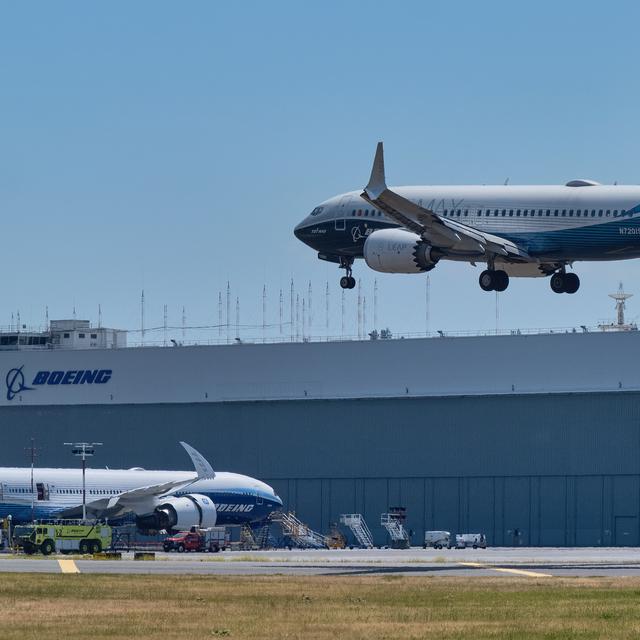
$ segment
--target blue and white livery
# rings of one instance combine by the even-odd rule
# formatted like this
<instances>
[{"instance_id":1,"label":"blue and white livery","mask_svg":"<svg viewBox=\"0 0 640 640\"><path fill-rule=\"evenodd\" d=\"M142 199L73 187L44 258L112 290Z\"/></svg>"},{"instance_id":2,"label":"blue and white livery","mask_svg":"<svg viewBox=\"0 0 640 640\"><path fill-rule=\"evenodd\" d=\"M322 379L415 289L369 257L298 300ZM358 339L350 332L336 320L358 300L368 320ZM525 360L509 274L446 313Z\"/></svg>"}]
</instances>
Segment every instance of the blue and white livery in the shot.
<instances>
[{"instance_id":1,"label":"blue and white livery","mask_svg":"<svg viewBox=\"0 0 640 640\"><path fill-rule=\"evenodd\" d=\"M337 263L347 272L340 282L342 288L353 288L352 266L356 258L363 258L370 268L384 273L418 273L432 270L441 259L486 264L478 279L484 291L505 291L511 277L550 276L551 289L557 293L576 293L580 283L577 275L566 270L577 261L598 261L640 258L640 186L602 185L590 180L573 180L562 186L415 186L392 188L386 186L382 141L377 148L369 182L363 191L354 191L334 197L320 204L294 229L295 236L317 251L319 258Z\"/></svg>"},{"instance_id":2,"label":"blue and white livery","mask_svg":"<svg viewBox=\"0 0 640 640\"><path fill-rule=\"evenodd\" d=\"M146 532L163 530L172 531L187 530L193 526L207 527L221 525L260 522L282 507L282 501L270 486L252 477L228 472L214 472L207 460L188 444L181 442L194 464L195 472L170 471L87 469L85 483L87 516L94 518L107 518L114 521L133 515L140 530ZM0 517L12 516L14 524L39 519L80 517L82 513L83 494L82 475L79 469L36 468L33 472L33 491L30 468L0 468Z\"/></svg>"}]
</instances>

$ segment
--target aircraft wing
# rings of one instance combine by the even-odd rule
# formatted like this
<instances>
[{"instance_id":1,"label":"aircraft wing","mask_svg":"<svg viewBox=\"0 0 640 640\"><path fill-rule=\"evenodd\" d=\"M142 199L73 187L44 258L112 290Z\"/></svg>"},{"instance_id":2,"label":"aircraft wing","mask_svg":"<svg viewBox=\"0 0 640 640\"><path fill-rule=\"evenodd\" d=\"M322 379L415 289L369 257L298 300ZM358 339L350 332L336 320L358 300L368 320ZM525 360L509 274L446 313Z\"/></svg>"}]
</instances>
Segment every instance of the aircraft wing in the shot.
<instances>
[{"instance_id":1,"label":"aircraft wing","mask_svg":"<svg viewBox=\"0 0 640 640\"><path fill-rule=\"evenodd\" d=\"M215 473L209 462L196 450L185 442L180 442L190 456L195 468L196 473L193 477L136 488L121 493L113 497L87 502L86 507L88 513L104 517L115 517L130 511L148 510L150 505L157 499L190 485L199 480L208 479L215 477ZM61 517L71 517L76 516L81 507L75 506L60 513Z\"/></svg>"},{"instance_id":2,"label":"aircraft wing","mask_svg":"<svg viewBox=\"0 0 640 640\"><path fill-rule=\"evenodd\" d=\"M456 221L443 218L436 213L413 202L388 188L386 184L384 164L383 143L379 141L377 148L369 182L360 196L401 225L419 235L431 245L453 255L476 257L480 258L493 255L517 262L527 262L531 260L526 251L514 243L499 236L480 231Z\"/></svg>"}]
</instances>

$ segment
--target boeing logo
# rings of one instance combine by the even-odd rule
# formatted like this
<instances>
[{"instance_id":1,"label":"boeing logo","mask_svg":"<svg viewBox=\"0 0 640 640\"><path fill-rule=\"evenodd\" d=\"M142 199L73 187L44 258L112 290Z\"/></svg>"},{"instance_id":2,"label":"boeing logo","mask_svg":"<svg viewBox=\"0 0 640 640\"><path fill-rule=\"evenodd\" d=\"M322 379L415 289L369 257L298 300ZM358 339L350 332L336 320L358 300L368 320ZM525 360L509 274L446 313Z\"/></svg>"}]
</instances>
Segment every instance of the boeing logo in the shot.
<instances>
[{"instance_id":1,"label":"boeing logo","mask_svg":"<svg viewBox=\"0 0 640 640\"><path fill-rule=\"evenodd\" d=\"M11 369L7 374L5 379L7 390L7 400L11 401L19 394L24 391L33 390L38 386L47 385L55 386L64 385L105 384L111 379L113 373L111 369L76 370L56 371L38 371L35 376L30 386L25 385L25 376L23 372L24 365L20 367Z\"/></svg>"},{"instance_id":2,"label":"boeing logo","mask_svg":"<svg viewBox=\"0 0 640 640\"><path fill-rule=\"evenodd\" d=\"M5 378L7 390L7 400L11 401L17 395L24 391L25 391L34 389L25 385L25 378L22 370L24 365L22 367L10 369Z\"/></svg>"}]
</instances>

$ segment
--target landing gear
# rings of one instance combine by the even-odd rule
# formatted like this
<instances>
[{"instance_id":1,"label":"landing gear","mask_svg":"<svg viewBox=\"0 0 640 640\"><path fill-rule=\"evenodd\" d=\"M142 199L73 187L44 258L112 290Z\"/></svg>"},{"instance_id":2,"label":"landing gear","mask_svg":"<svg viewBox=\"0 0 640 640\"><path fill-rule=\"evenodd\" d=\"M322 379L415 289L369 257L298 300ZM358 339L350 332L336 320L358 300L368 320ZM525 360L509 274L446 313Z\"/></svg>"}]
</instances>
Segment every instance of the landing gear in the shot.
<instances>
[{"instance_id":1,"label":"landing gear","mask_svg":"<svg viewBox=\"0 0 640 640\"><path fill-rule=\"evenodd\" d=\"M509 276L504 270L497 270L487 269L482 272L479 277L479 283L481 288L485 291L494 291L501 292L507 289L509 282Z\"/></svg>"},{"instance_id":2,"label":"landing gear","mask_svg":"<svg viewBox=\"0 0 640 640\"><path fill-rule=\"evenodd\" d=\"M346 275L340 278L340 284L341 288L346 289L351 289L355 288L356 284L356 280L352 275L352 267L354 260L353 258L346 258L340 257L340 268L345 269Z\"/></svg>"},{"instance_id":3,"label":"landing gear","mask_svg":"<svg viewBox=\"0 0 640 640\"><path fill-rule=\"evenodd\" d=\"M340 284L341 288L346 289L353 289L356 285L356 279L351 276L344 276L340 278Z\"/></svg>"},{"instance_id":4,"label":"landing gear","mask_svg":"<svg viewBox=\"0 0 640 640\"><path fill-rule=\"evenodd\" d=\"M556 293L564 293L573 294L577 292L580 286L580 281L578 276L574 273L567 273L563 271L558 271L551 276L550 281L551 289Z\"/></svg>"}]
</instances>

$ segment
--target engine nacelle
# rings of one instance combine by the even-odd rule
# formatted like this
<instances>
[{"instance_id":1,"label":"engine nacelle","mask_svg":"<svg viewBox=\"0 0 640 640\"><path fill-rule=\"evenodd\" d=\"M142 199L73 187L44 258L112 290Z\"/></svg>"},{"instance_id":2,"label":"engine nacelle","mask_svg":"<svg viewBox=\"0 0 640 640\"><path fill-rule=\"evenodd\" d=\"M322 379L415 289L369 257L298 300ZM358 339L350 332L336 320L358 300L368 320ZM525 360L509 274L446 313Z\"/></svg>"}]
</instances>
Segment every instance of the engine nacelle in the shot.
<instances>
[{"instance_id":1,"label":"engine nacelle","mask_svg":"<svg viewBox=\"0 0 640 640\"><path fill-rule=\"evenodd\" d=\"M435 267L440 256L436 256L436 251L416 234L402 229L386 229L373 232L365 241L363 251L366 264L373 270L386 273L418 273L428 271Z\"/></svg>"},{"instance_id":2,"label":"engine nacelle","mask_svg":"<svg viewBox=\"0 0 640 640\"><path fill-rule=\"evenodd\" d=\"M204 528L215 526L217 518L216 508L210 498L201 494L189 494L179 497L168 497L149 514L136 517L136 524L140 530L168 530L187 531L194 526Z\"/></svg>"}]
</instances>

